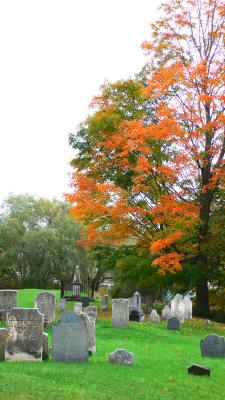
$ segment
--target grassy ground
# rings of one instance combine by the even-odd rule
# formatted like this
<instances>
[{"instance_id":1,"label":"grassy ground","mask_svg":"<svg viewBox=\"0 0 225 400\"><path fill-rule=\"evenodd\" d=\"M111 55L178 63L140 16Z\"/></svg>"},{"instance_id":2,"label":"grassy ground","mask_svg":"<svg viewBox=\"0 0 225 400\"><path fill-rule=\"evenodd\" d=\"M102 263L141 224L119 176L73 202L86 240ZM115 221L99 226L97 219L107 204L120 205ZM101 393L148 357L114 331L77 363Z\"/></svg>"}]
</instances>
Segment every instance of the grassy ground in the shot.
<instances>
[{"instance_id":1,"label":"grassy ground","mask_svg":"<svg viewBox=\"0 0 225 400\"><path fill-rule=\"evenodd\" d=\"M97 400L104 399L123 400L127 399L154 400L163 399L172 400L221 400L225 399L225 359L201 358L199 343L201 338L210 333L218 333L224 336L225 326L220 323L205 327L203 321L197 320L182 325L180 332L167 331L165 322L158 324L148 322L144 323L131 323L128 329L112 329L110 320L106 320L109 315L100 313L97 323L97 353L91 357L87 364L79 365L75 364L69 365L47 361L40 363L0 363L0 400L32 400L53 400L57 399L68 400ZM125 348L134 353L136 365L132 368L108 364L108 353L117 348ZM212 369L211 377L196 377L187 374L187 366L194 362L203 364ZM19 291L19 306L32 306L36 291ZM47 331L51 336L51 328Z\"/></svg>"}]
</instances>

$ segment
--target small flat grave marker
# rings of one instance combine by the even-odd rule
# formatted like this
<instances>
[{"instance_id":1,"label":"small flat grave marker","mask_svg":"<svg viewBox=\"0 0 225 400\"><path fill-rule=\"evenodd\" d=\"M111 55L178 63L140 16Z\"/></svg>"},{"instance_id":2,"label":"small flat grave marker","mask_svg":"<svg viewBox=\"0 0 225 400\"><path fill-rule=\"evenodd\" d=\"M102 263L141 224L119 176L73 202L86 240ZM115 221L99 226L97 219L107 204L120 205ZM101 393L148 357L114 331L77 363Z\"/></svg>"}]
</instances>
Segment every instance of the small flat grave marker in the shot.
<instances>
[{"instance_id":1,"label":"small flat grave marker","mask_svg":"<svg viewBox=\"0 0 225 400\"><path fill-rule=\"evenodd\" d=\"M118 349L113 352L109 354L109 362L113 364L120 364L128 366L133 366L134 362L134 357L133 353L130 352L125 349Z\"/></svg>"},{"instance_id":2,"label":"small flat grave marker","mask_svg":"<svg viewBox=\"0 0 225 400\"><path fill-rule=\"evenodd\" d=\"M188 372L188 374L196 375L201 376L206 376L204 375L210 376L211 370L208 368L204 366L197 364L193 364L191 365L187 368Z\"/></svg>"}]
</instances>

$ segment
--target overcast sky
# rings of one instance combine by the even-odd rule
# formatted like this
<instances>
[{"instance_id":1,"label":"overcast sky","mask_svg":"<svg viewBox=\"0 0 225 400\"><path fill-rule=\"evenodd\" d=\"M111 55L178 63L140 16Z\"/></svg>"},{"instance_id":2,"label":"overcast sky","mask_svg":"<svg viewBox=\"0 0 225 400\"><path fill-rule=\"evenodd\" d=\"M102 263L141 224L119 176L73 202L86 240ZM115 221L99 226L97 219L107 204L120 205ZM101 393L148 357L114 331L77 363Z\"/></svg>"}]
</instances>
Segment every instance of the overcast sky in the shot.
<instances>
[{"instance_id":1,"label":"overcast sky","mask_svg":"<svg viewBox=\"0 0 225 400\"><path fill-rule=\"evenodd\" d=\"M150 36L149 24L157 18L160 0L0 0L0 139L0 201L10 193L21 194L27 193L48 198L62 198L62 194L69 191L69 162L73 154L68 145L68 133L76 131L76 126L89 114L88 106L92 98L98 91L99 86L106 79L112 81L128 77L139 71L146 60L139 45Z\"/></svg>"}]
</instances>

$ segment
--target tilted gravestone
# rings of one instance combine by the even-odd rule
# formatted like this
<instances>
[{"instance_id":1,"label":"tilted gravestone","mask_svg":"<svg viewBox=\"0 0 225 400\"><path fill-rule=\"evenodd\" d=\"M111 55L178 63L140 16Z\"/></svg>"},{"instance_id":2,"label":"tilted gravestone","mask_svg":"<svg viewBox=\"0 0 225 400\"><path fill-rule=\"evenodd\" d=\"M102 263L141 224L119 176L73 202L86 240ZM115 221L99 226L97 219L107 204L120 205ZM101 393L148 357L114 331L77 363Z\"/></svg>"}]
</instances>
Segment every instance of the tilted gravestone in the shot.
<instances>
[{"instance_id":1,"label":"tilted gravestone","mask_svg":"<svg viewBox=\"0 0 225 400\"><path fill-rule=\"evenodd\" d=\"M88 361L88 336L86 324L84 322L81 318L80 315L72 311L66 311L61 314L59 322L57 325L53 325L52 335L53 345L52 350L52 354L53 360L68 363L80 363Z\"/></svg>"},{"instance_id":2,"label":"tilted gravestone","mask_svg":"<svg viewBox=\"0 0 225 400\"><path fill-rule=\"evenodd\" d=\"M204 366L196 364L194 364L190 365L187 369L189 374L201 376L206 376L204 375L210 376L210 374L211 370L208 368Z\"/></svg>"},{"instance_id":3,"label":"tilted gravestone","mask_svg":"<svg viewBox=\"0 0 225 400\"><path fill-rule=\"evenodd\" d=\"M118 349L113 352L109 354L109 362L113 364L120 364L129 366L133 366L134 362L134 354L124 349Z\"/></svg>"},{"instance_id":4,"label":"tilted gravestone","mask_svg":"<svg viewBox=\"0 0 225 400\"><path fill-rule=\"evenodd\" d=\"M44 320L50 323L54 321L55 319L55 311L56 305L55 298L55 294L50 292L42 292L38 293L35 301L35 305L38 309L40 313L44 314Z\"/></svg>"},{"instance_id":5,"label":"tilted gravestone","mask_svg":"<svg viewBox=\"0 0 225 400\"><path fill-rule=\"evenodd\" d=\"M5 359L9 361L42 361L43 343L43 330L44 316L37 309L33 308L15 308L8 314L7 321L7 328L5 350Z\"/></svg>"},{"instance_id":6,"label":"tilted gravestone","mask_svg":"<svg viewBox=\"0 0 225 400\"><path fill-rule=\"evenodd\" d=\"M85 313L81 313L80 316L82 320L83 320L85 324L87 329L88 339L88 350L89 354L95 352L96 352L96 323L95 325L96 319L90 316L89 316Z\"/></svg>"},{"instance_id":7,"label":"tilted gravestone","mask_svg":"<svg viewBox=\"0 0 225 400\"><path fill-rule=\"evenodd\" d=\"M95 319L96 321L97 317L97 307L95 306L88 306L87 308L86 306L85 312L87 315Z\"/></svg>"},{"instance_id":8,"label":"tilted gravestone","mask_svg":"<svg viewBox=\"0 0 225 400\"><path fill-rule=\"evenodd\" d=\"M179 330L180 328L180 322L178 318L174 317L173 317L169 319L167 325L167 329L172 330Z\"/></svg>"},{"instance_id":9,"label":"tilted gravestone","mask_svg":"<svg viewBox=\"0 0 225 400\"><path fill-rule=\"evenodd\" d=\"M0 361L5 361L5 348L6 332L6 328L0 328Z\"/></svg>"},{"instance_id":10,"label":"tilted gravestone","mask_svg":"<svg viewBox=\"0 0 225 400\"><path fill-rule=\"evenodd\" d=\"M129 323L129 300L127 299L120 298L118 299L113 299L112 302L112 325L113 327L122 328L128 327Z\"/></svg>"},{"instance_id":11,"label":"tilted gravestone","mask_svg":"<svg viewBox=\"0 0 225 400\"><path fill-rule=\"evenodd\" d=\"M203 357L219 357L224 358L225 356L225 346L224 337L216 334L210 334L200 341L201 355Z\"/></svg>"},{"instance_id":12,"label":"tilted gravestone","mask_svg":"<svg viewBox=\"0 0 225 400\"><path fill-rule=\"evenodd\" d=\"M2 316L2 320L3 318L5 320L7 313L8 313L15 307L17 307L17 291L15 290L0 290L0 308Z\"/></svg>"}]
</instances>

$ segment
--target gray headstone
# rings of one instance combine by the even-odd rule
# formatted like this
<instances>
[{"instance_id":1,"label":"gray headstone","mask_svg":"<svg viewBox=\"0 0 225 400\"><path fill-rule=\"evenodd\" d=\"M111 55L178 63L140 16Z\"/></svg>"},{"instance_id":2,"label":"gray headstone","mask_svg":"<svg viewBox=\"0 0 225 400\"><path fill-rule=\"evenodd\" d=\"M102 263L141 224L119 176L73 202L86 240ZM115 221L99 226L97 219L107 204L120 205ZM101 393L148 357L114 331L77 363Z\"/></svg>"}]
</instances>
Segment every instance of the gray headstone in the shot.
<instances>
[{"instance_id":1,"label":"gray headstone","mask_svg":"<svg viewBox=\"0 0 225 400\"><path fill-rule=\"evenodd\" d=\"M208 368L204 366L196 364L194 364L190 365L187 369L189 374L197 375L202 376L206 376L204 375L210 376L210 374L211 370Z\"/></svg>"},{"instance_id":2,"label":"gray headstone","mask_svg":"<svg viewBox=\"0 0 225 400\"><path fill-rule=\"evenodd\" d=\"M41 292L39 293L38 293L36 298L35 305L38 309L40 313L44 314L44 320L51 323L52 322L55 320L55 309L56 307L55 294L50 292Z\"/></svg>"},{"instance_id":3,"label":"gray headstone","mask_svg":"<svg viewBox=\"0 0 225 400\"><path fill-rule=\"evenodd\" d=\"M167 305L163 308L162 313L162 318L163 320L167 320L171 318L172 317L171 312L171 310L169 306Z\"/></svg>"},{"instance_id":4,"label":"gray headstone","mask_svg":"<svg viewBox=\"0 0 225 400\"><path fill-rule=\"evenodd\" d=\"M49 358L49 354L48 339L48 334L44 332L43 335L43 352L42 359L44 360L48 360Z\"/></svg>"},{"instance_id":5,"label":"gray headstone","mask_svg":"<svg viewBox=\"0 0 225 400\"><path fill-rule=\"evenodd\" d=\"M67 308L66 299L62 298L58 300L58 309L59 313L66 311Z\"/></svg>"},{"instance_id":6,"label":"gray headstone","mask_svg":"<svg viewBox=\"0 0 225 400\"><path fill-rule=\"evenodd\" d=\"M58 324L53 326L53 332L52 330L53 338L53 342L52 355L54 360L69 363L80 363L88 361L88 335L86 325L82 319L81 319L80 315L72 311L67 311L62 313Z\"/></svg>"},{"instance_id":7,"label":"gray headstone","mask_svg":"<svg viewBox=\"0 0 225 400\"><path fill-rule=\"evenodd\" d=\"M128 299L124 299L120 298L118 299L113 299L112 302L112 325L113 327L122 328L128 327L129 323L129 301Z\"/></svg>"},{"instance_id":8,"label":"gray headstone","mask_svg":"<svg viewBox=\"0 0 225 400\"><path fill-rule=\"evenodd\" d=\"M150 315L150 321L153 322L160 322L160 317L157 312L156 310L152 310L151 314Z\"/></svg>"},{"instance_id":9,"label":"gray headstone","mask_svg":"<svg viewBox=\"0 0 225 400\"><path fill-rule=\"evenodd\" d=\"M113 352L109 354L109 362L113 364L120 364L128 366L133 366L134 362L134 354L124 349L118 349Z\"/></svg>"},{"instance_id":10,"label":"gray headstone","mask_svg":"<svg viewBox=\"0 0 225 400\"><path fill-rule=\"evenodd\" d=\"M78 313L78 314L82 312L82 302L75 302L74 307L74 312Z\"/></svg>"},{"instance_id":11,"label":"gray headstone","mask_svg":"<svg viewBox=\"0 0 225 400\"><path fill-rule=\"evenodd\" d=\"M5 361L5 349L6 333L6 328L0 328L0 361Z\"/></svg>"},{"instance_id":12,"label":"gray headstone","mask_svg":"<svg viewBox=\"0 0 225 400\"><path fill-rule=\"evenodd\" d=\"M95 306L88 306L87 308L86 306L85 312L88 316L94 318L96 321L97 319L97 307Z\"/></svg>"},{"instance_id":13,"label":"gray headstone","mask_svg":"<svg viewBox=\"0 0 225 400\"><path fill-rule=\"evenodd\" d=\"M108 296L106 293L103 297L102 295L101 301L101 305L102 311L107 311L108 303L109 301Z\"/></svg>"},{"instance_id":14,"label":"gray headstone","mask_svg":"<svg viewBox=\"0 0 225 400\"><path fill-rule=\"evenodd\" d=\"M17 291L15 290L0 290L0 310L1 310L5 311L5 315L11 311L14 307L17 307Z\"/></svg>"},{"instance_id":15,"label":"gray headstone","mask_svg":"<svg viewBox=\"0 0 225 400\"><path fill-rule=\"evenodd\" d=\"M43 343L43 328L44 316L37 309L33 308L14 308L7 316L7 332L6 336L5 359L9 361L42 361Z\"/></svg>"},{"instance_id":16,"label":"gray headstone","mask_svg":"<svg viewBox=\"0 0 225 400\"><path fill-rule=\"evenodd\" d=\"M81 313L80 316L82 320L83 320L85 324L87 329L88 339L88 352L92 352L90 353L96 352L96 325L95 323L96 319L90 316L89 316L85 313Z\"/></svg>"},{"instance_id":17,"label":"gray headstone","mask_svg":"<svg viewBox=\"0 0 225 400\"><path fill-rule=\"evenodd\" d=\"M200 341L201 353L202 357L219 357L224 358L225 356L225 346L224 337L216 334L210 334Z\"/></svg>"},{"instance_id":18,"label":"gray headstone","mask_svg":"<svg viewBox=\"0 0 225 400\"><path fill-rule=\"evenodd\" d=\"M169 319L167 324L167 328L170 330L179 330L180 328L180 321L177 319L179 318L173 317Z\"/></svg>"}]
</instances>

